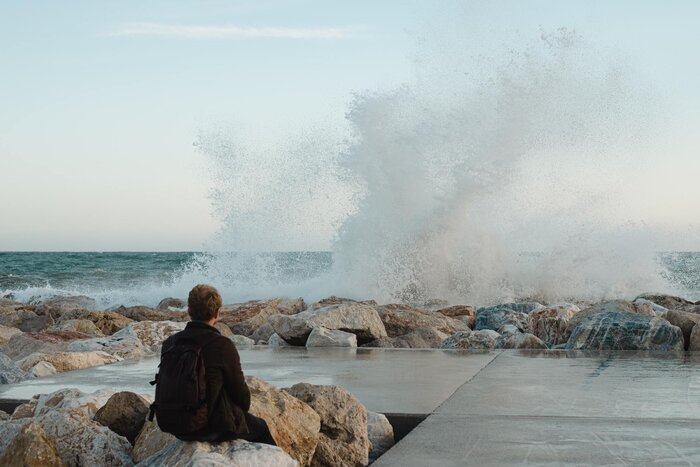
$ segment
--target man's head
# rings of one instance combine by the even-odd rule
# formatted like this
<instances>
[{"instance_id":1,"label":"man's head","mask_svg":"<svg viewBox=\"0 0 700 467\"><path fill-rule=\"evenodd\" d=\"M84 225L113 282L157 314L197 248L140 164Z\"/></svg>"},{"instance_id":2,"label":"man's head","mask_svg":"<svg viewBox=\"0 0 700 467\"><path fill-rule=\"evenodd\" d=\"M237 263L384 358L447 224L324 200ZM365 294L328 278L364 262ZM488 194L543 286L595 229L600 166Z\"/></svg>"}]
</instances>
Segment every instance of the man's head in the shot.
<instances>
[{"instance_id":1,"label":"man's head","mask_svg":"<svg viewBox=\"0 0 700 467\"><path fill-rule=\"evenodd\" d=\"M222 299L218 291L212 286L204 284L198 284L190 292L188 298L188 314L192 320L209 322L213 319L218 317L218 312L222 305Z\"/></svg>"}]
</instances>

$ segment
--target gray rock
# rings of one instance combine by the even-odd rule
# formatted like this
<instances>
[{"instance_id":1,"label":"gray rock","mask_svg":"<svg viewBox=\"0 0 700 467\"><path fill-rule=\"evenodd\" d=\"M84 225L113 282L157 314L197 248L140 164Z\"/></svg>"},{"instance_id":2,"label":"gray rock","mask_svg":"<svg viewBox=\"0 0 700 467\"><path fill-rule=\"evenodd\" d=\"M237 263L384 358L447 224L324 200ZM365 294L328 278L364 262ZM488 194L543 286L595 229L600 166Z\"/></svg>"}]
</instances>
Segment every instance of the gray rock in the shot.
<instances>
[{"instance_id":1,"label":"gray rock","mask_svg":"<svg viewBox=\"0 0 700 467\"><path fill-rule=\"evenodd\" d=\"M157 306L158 310L170 311L175 310L179 311L187 308L187 303L179 298L168 297L161 300Z\"/></svg>"},{"instance_id":2,"label":"gray rock","mask_svg":"<svg viewBox=\"0 0 700 467\"><path fill-rule=\"evenodd\" d=\"M466 331L471 330L467 322L472 319L467 315L454 318L450 317L438 312L422 310L407 305L399 304L390 304L377 307L377 311L385 327L386 333L389 337L396 337L403 336L420 329L432 329L450 335L458 331ZM465 321L461 321L455 318L465 318Z\"/></svg>"},{"instance_id":3,"label":"gray rock","mask_svg":"<svg viewBox=\"0 0 700 467\"><path fill-rule=\"evenodd\" d=\"M605 312L591 315L575 328L566 346L567 349L586 350L629 350L672 351L683 350L684 346L683 336L680 328L672 325L667 321L663 319L635 313L613 312Z\"/></svg>"},{"instance_id":4,"label":"gray rock","mask_svg":"<svg viewBox=\"0 0 700 467\"><path fill-rule=\"evenodd\" d=\"M160 467L202 467L225 466L248 467L298 467L298 463L280 448L260 443L252 443L242 440L228 441L219 443L187 442L177 440L152 456L140 462L137 466Z\"/></svg>"},{"instance_id":5,"label":"gray rock","mask_svg":"<svg viewBox=\"0 0 700 467\"><path fill-rule=\"evenodd\" d=\"M6 354L0 353L0 384L7 384L19 382L25 378L25 372L18 367Z\"/></svg>"},{"instance_id":6,"label":"gray rock","mask_svg":"<svg viewBox=\"0 0 700 467\"><path fill-rule=\"evenodd\" d=\"M568 304L556 305L534 311L528 315L528 330L534 335L541 339L548 345L554 345L565 344L568 340L571 334L571 330L568 323L571 318L580 311L579 306Z\"/></svg>"},{"instance_id":7,"label":"gray rock","mask_svg":"<svg viewBox=\"0 0 700 467\"><path fill-rule=\"evenodd\" d=\"M638 296L635 301L642 299L647 300L667 309L673 309L687 311L691 311L695 308L696 303L680 297L664 294L645 293Z\"/></svg>"},{"instance_id":8,"label":"gray rock","mask_svg":"<svg viewBox=\"0 0 700 467\"><path fill-rule=\"evenodd\" d=\"M372 447L369 456L369 463L373 462L392 447L395 444L393 427L385 415L379 413L368 411L368 434Z\"/></svg>"},{"instance_id":9,"label":"gray rock","mask_svg":"<svg viewBox=\"0 0 700 467\"><path fill-rule=\"evenodd\" d=\"M700 323L700 314L693 313L676 310L667 310L661 317L671 323L671 324L680 328L683 334L684 342L684 347L687 351L689 349L691 333L696 324Z\"/></svg>"},{"instance_id":10,"label":"gray rock","mask_svg":"<svg viewBox=\"0 0 700 467\"><path fill-rule=\"evenodd\" d=\"M27 371L27 376L35 378L48 376L52 375L57 374L57 369L50 363L45 361L41 361L37 363Z\"/></svg>"},{"instance_id":11,"label":"gray rock","mask_svg":"<svg viewBox=\"0 0 700 467\"><path fill-rule=\"evenodd\" d=\"M287 347L292 346L277 334L273 333L270 337L267 342L267 345L271 347Z\"/></svg>"},{"instance_id":12,"label":"gray rock","mask_svg":"<svg viewBox=\"0 0 700 467\"><path fill-rule=\"evenodd\" d=\"M650 305L643 303L636 303L623 300L611 300L597 303L577 313L569 319L568 324L569 331L573 331L577 326L589 317L596 314L611 312L618 313L638 314L651 317L657 316Z\"/></svg>"},{"instance_id":13,"label":"gray rock","mask_svg":"<svg viewBox=\"0 0 700 467\"><path fill-rule=\"evenodd\" d=\"M420 328L405 335L392 338L390 337L382 337L364 345L361 347L390 348L412 348L416 349L439 348L442 342L450 336L433 328Z\"/></svg>"},{"instance_id":14,"label":"gray rock","mask_svg":"<svg viewBox=\"0 0 700 467\"><path fill-rule=\"evenodd\" d=\"M131 444L133 445L137 436L140 432L148 416L150 404L141 396L132 392L123 391L113 394L108 400L96 413L94 419L98 423L107 427L114 432L128 439Z\"/></svg>"},{"instance_id":15,"label":"gray rock","mask_svg":"<svg viewBox=\"0 0 700 467\"><path fill-rule=\"evenodd\" d=\"M650 306L657 315L660 315L668 311L668 309L649 300L642 298L637 297L633 302L633 303L640 304L646 304Z\"/></svg>"},{"instance_id":16,"label":"gray rock","mask_svg":"<svg viewBox=\"0 0 700 467\"><path fill-rule=\"evenodd\" d=\"M358 343L362 344L387 335L383 324L374 307L367 305L355 303L343 303L322 308L308 310L292 315L274 315L270 317L270 323L277 333L288 342L294 345L304 345L309 335L314 328L321 327L328 329L339 330L356 334Z\"/></svg>"},{"instance_id":17,"label":"gray rock","mask_svg":"<svg viewBox=\"0 0 700 467\"><path fill-rule=\"evenodd\" d=\"M235 344L238 349L242 349L251 348L255 345L255 341L245 336L239 335L233 335L228 338Z\"/></svg>"},{"instance_id":18,"label":"gray rock","mask_svg":"<svg viewBox=\"0 0 700 467\"><path fill-rule=\"evenodd\" d=\"M477 309L477 314L484 311L488 311L502 309L506 309L521 313L529 314L530 313L544 308L544 305L537 302L521 302L519 303L510 303L500 304L488 307L481 307Z\"/></svg>"},{"instance_id":19,"label":"gray rock","mask_svg":"<svg viewBox=\"0 0 700 467\"><path fill-rule=\"evenodd\" d=\"M528 315L522 312L513 310L505 306L500 306L483 309L477 312L475 323L475 330L496 330L507 324L512 324L522 331L526 331L528 327Z\"/></svg>"},{"instance_id":20,"label":"gray rock","mask_svg":"<svg viewBox=\"0 0 700 467\"><path fill-rule=\"evenodd\" d=\"M495 331L486 329L472 332L466 331L461 331L454 334L449 337L441 344L440 348L443 349L480 350L491 350L496 348L500 335Z\"/></svg>"},{"instance_id":21,"label":"gray rock","mask_svg":"<svg viewBox=\"0 0 700 467\"><path fill-rule=\"evenodd\" d=\"M256 343L260 341L266 341L266 343L275 332L273 328L269 323L265 323L253 332L250 336Z\"/></svg>"},{"instance_id":22,"label":"gray rock","mask_svg":"<svg viewBox=\"0 0 700 467\"><path fill-rule=\"evenodd\" d=\"M502 335L497 341L496 348L509 349L546 349L547 345L542 340L530 333L522 333L519 329L512 325L505 325L497 331Z\"/></svg>"},{"instance_id":23,"label":"gray rock","mask_svg":"<svg viewBox=\"0 0 700 467\"><path fill-rule=\"evenodd\" d=\"M355 335L347 332L336 330L330 330L323 327L316 327L311 332L306 342L306 347L350 347L352 348L357 347L357 339Z\"/></svg>"},{"instance_id":24,"label":"gray rock","mask_svg":"<svg viewBox=\"0 0 700 467\"><path fill-rule=\"evenodd\" d=\"M700 351L700 326L695 325L693 328L689 339L689 343L688 350L691 351Z\"/></svg>"}]
</instances>

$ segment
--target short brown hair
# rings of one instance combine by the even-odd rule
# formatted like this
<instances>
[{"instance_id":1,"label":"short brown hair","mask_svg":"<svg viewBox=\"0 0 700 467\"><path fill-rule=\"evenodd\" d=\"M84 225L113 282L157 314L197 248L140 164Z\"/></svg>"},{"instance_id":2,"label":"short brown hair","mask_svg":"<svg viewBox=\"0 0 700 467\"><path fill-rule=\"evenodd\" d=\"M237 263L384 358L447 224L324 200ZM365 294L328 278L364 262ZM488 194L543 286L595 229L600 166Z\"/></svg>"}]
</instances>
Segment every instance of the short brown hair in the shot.
<instances>
[{"instance_id":1,"label":"short brown hair","mask_svg":"<svg viewBox=\"0 0 700 467\"><path fill-rule=\"evenodd\" d=\"M190 292L188 298L188 314L192 320L203 321L207 321L211 320L222 305L222 298L216 288L206 284L197 284Z\"/></svg>"}]
</instances>

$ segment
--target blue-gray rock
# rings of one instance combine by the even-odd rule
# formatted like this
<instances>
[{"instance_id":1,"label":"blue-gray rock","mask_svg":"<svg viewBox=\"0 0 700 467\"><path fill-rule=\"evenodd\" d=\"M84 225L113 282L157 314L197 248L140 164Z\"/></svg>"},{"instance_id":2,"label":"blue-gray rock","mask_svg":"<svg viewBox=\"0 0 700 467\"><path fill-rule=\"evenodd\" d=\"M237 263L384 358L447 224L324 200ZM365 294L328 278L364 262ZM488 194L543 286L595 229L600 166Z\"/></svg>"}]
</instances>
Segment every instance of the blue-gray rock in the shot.
<instances>
[{"instance_id":1,"label":"blue-gray rock","mask_svg":"<svg viewBox=\"0 0 700 467\"><path fill-rule=\"evenodd\" d=\"M477 313L484 311L499 309L503 309L503 308L522 313L528 314L534 311L544 308L544 305L537 302L523 302L519 303L511 303L499 304L494 306L488 307L481 307L477 309Z\"/></svg>"},{"instance_id":2,"label":"blue-gray rock","mask_svg":"<svg viewBox=\"0 0 700 467\"><path fill-rule=\"evenodd\" d=\"M19 382L25 378L25 372L18 367L6 354L0 353L0 384L7 384Z\"/></svg>"},{"instance_id":3,"label":"blue-gray rock","mask_svg":"<svg viewBox=\"0 0 700 467\"><path fill-rule=\"evenodd\" d=\"M495 331L505 325L515 325L519 330L524 331L528 330L528 314L513 310L504 306L500 306L483 309L477 313L475 324L475 330L480 330L489 329Z\"/></svg>"},{"instance_id":4,"label":"blue-gray rock","mask_svg":"<svg viewBox=\"0 0 700 467\"><path fill-rule=\"evenodd\" d=\"M442 349L473 350L491 350L496 348L498 340L501 336L495 331L486 329L472 332L466 331L458 331L443 341L440 347Z\"/></svg>"},{"instance_id":5,"label":"blue-gray rock","mask_svg":"<svg viewBox=\"0 0 700 467\"><path fill-rule=\"evenodd\" d=\"M606 312L590 315L574 329L565 349L586 350L634 350L657 351L682 351L684 347L684 341L681 329L660 318L640 314L619 312Z\"/></svg>"}]
</instances>

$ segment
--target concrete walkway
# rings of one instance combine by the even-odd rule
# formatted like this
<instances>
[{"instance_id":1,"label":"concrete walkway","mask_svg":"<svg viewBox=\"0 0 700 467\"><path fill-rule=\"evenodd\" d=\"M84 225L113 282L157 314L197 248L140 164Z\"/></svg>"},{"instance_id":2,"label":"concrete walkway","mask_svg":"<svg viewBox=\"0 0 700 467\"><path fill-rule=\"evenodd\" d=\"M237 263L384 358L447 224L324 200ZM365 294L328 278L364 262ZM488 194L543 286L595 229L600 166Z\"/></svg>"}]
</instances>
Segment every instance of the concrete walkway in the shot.
<instances>
[{"instance_id":1,"label":"concrete walkway","mask_svg":"<svg viewBox=\"0 0 700 467\"><path fill-rule=\"evenodd\" d=\"M373 465L378 467L395 466L576 465L700 465L700 354L644 354L640 353L590 354L555 352L504 351L464 384L420 425Z\"/></svg>"}]
</instances>

